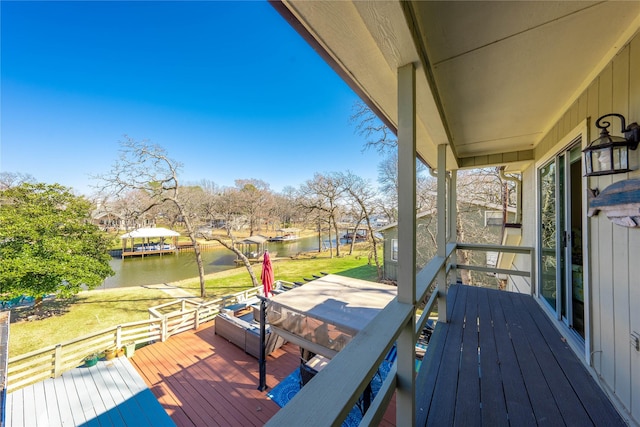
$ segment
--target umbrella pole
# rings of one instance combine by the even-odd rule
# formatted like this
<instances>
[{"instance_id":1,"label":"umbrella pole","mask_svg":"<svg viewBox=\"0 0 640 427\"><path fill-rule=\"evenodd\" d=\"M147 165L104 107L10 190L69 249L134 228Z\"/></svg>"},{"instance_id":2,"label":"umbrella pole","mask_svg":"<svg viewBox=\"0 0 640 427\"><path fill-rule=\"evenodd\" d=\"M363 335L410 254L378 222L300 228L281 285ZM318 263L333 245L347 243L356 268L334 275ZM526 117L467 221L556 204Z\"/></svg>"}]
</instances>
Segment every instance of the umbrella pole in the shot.
<instances>
[{"instance_id":1,"label":"umbrella pole","mask_svg":"<svg viewBox=\"0 0 640 427\"><path fill-rule=\"evenodd\" d=\"M258 390L263 391L267 388L266 381L266 352L265 348L266 326L266 303L267 299L261 296L257 296L260 300L260 342L259 365L259 383Z\"/></svg>"}]
</instances>

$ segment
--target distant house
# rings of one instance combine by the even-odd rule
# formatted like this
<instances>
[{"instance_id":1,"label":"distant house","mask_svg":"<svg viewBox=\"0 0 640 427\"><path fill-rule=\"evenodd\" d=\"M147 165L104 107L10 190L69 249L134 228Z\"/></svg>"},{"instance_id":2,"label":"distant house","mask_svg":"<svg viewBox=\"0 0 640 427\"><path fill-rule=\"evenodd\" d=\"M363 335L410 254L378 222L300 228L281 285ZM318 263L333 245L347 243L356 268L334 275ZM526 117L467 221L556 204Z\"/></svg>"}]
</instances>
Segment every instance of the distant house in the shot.
<instances>
[{"instance_id":1,"label":"distant house","mask_svg":"<svg viewBox=\"0 0 640 427\"><path fill-rule=\"evenodd\" d=\"M155 218L138 217L134 218L127 218L127 215L106 209L102 205L92 212L92 223L96 225L105 231L128 230L143 228L156 227L156 222Z\"/></svg>"},{"instance_id":2,"label":"distant house","mask_svg":"<svg viewBox=\"0 0 640 427\"><path fill-rule=\"evenodd\" d=\"M473 203L460 203L459 209L460 221L464 235L463 239L477 243L483 243L500 244L502 238L503 214L502 207L496 204L475 202ZM437 209L430 209L419 213L416 217L416 225L417 229L416 238L416 268L420 269L425 266L434 255L436 250L435 238L437 231ZM384 267L384 279L397 281L398 257L398 223L394 222L377 230L384 235L383 255ZM489 252L485 255L477 254L475 256L483 256L483 259L473 259L474 264L484 264L496 267L498 254L494 252ZM473 273L474 281L492 285L496 285L496 280L479 273ZM508 222L513 220L515 216L515 208L508 207Z\"/></svg>"},{"instance_id":3,"label":"distant house","mask_svg":"<svg viewBox=\"0 0 640 427\"><path fill-rule=\"evenodd\" d=\"M92 222L103 230L105 231L112 230L120 230L123 222L122 218L118 215L111 212L108 212L102 209L98 209L93 212L92 217Z\"/></svg>"}]
</instances>

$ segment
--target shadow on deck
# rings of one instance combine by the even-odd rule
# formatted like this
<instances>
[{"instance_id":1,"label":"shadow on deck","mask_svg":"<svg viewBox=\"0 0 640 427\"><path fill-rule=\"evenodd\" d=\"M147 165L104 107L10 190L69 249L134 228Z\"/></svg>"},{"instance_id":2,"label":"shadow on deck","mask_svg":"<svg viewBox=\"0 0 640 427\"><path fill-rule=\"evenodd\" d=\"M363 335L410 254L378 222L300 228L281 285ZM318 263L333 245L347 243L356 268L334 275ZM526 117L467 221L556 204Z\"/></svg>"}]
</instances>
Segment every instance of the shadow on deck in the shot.
<instances>
[{"instance_id":1,"label":"shadow on deck","mask_svg":"<svg viewBox=\"0 0 640 427\"><path fill-rule=\"evenodd\" d=\"M466 286L452 286L447 294L449 323L438 323L416 381L417 395L416 412L417 426L434 425L533 426L537 425L622 426L626 425L613 406L534 299L527 295Z\"/></svg>"}]
</instances>

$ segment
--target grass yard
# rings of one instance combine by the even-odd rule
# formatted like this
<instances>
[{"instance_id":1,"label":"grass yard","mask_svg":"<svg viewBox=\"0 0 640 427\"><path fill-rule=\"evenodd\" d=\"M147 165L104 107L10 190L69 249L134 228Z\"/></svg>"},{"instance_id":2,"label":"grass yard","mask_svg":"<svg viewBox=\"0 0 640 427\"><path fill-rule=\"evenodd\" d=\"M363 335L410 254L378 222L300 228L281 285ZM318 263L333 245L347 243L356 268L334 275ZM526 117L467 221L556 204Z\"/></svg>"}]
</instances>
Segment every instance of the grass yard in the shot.
<instances>
[{"instance_id":1,"label":"grass yard","mask_svg":"<svg viewBox=\"0 0 640 427\"><path fill-rule=\"evenodd\" d=\"M11 357L66 341L97 331L129 322L148 319L148 308L175 299L160 290L139 287L132 287L82 292L72 299L45 301L42 309L56 314L41 320L15 322L10 325L9 353ZM275 260L273 264L276 280L295 281L303 282L304 277L311 278L321 272L332 273L365 280L377 281L376 266L368 266L367 251L358 249L354 254L331 258L325 253L308 255L299 259L285 259ZM244 266L238 268L208 275L206 281L208 299L214 298L239 292L253 286L248 272ZM171 283L199 297L199 282L198 278ZM14 310L12 318L21 317L26 318L29 313L23 308ZM260 280L261 264L255 264L252 269L258 281Z\"/></svg>"},{"instance_id":2,"label":"grass yard","mask_svg":"<svg viewBox=\"0 0 640 427\"><path fill-rule=\"evenodd\" d=\"M174 299L162 291L139 287L125 288L82 292L72 299L64 300L44 301L43 311L55 311L57 315L34 321L22 321L10 324L9 353L10 357L22 354L79 337L94 332L112 327L124 323L149 319L148 308ZM21 316L27 308L12 311L12 318L17 315Z\"/></svg>"},{"instance_id":3,"label":"grass yard","mask_svg":"<svg viewBox=\"0 0 640 427\"><path fill-rule=\"evenodd\" d=\"M321 272L338 274L350 277L373 281L377 281L377 272L375 266L368 265L367 250L354 250L353 255L343 255L331 259L327 253L318 253L295 259L286 258L273 261L275 279L291 282L304 282L304 278L312 279L314 274L319 276ZM242 291L253 286L249 273L246 268L242 267L206 276L205 284L207 295L207 300ZM198 278L194 278L172 283L196 296L200 296L200 287ZM259 283L262 269L261 263L252 265L255 276Z\"/></svg>"}]
</instances>

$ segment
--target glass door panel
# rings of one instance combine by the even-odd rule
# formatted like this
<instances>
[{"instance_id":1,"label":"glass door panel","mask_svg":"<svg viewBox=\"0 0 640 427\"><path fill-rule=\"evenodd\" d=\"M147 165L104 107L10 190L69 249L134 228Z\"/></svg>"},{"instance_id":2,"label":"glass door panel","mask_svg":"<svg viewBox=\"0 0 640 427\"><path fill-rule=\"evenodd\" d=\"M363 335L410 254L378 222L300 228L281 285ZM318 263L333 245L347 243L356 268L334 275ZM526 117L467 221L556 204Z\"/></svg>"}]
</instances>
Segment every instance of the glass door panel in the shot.
<instances>
[{"instance_id":1,"label":"glass door panel","mask_svg":"<svg viewBox=\"0 0 640 427\"><path fill-rule=\"evenodd\" d=\"M558 316L566 324L584 338L583 256L582 251L582 173L580 141L576 141L571 149L562 152L538 171L540 219L540 294Z\"/></svg>"},{"instance_id":2,"label":"glass door panel","mask_svg":"<svg viewBox=\"0 0 640 427\"><path fill-rule=\"evenodd\" d=\"M583 262L582 239L582 179L581 146L576 146L570 152L570 186L569 210L570 214L570 243L567 247L567 258L570 262L571 268L568 269L568 281L571 285L568 301L571 312L569 316L569 326L573 328L578 334L584 338L584 306L583 283Z\"/></svg>"},{"instance_id":3,"label":"glass door panel","mask_svg":"<svg viewBox=\"0 0 640 427\"><path fill-rule=\"evenodd\" d=\"M558 196L557 201L557 216L556 229L557 241L558 273L557 277L558 281L558 291L559 301L557 301L556 309L560 312L562 318L567 320L567 307L566 303L567 299L566 257L567 237L566 228L567 208L566 203L567 189L565 185L566 179L566 157L563 153L557 157L558 175L558 179L556 183Z\"/></svg>"},{"instance_id":4,"label":"glass door panel","mask_svg":"<svg viewBox=\"0 0 640 427\"><path fill-rule=\"evenodd\" d=\"M557 263L557 235L556 223L557 219L556 188L556 161L554 160L539 170L540 194L540 207L541 229L540 235L541 249L540 260L541 278L541 294L554 310L556 310L556 305Z\"/></svg>"}]
</instances>

